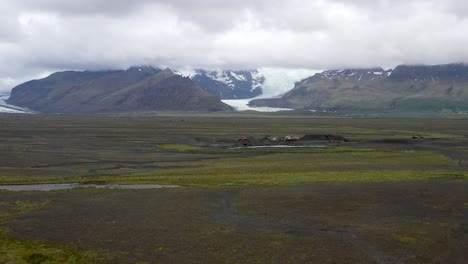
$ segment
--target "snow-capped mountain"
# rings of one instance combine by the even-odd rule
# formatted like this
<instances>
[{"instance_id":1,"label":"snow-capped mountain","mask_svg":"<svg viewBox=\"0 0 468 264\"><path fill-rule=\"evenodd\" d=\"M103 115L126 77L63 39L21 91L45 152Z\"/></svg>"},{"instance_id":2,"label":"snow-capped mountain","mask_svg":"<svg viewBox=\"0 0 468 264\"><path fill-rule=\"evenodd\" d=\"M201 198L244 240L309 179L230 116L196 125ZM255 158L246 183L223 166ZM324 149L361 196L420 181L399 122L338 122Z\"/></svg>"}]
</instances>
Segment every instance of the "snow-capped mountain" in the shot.
<instances>
[{"instance_id":1,"label":"snow-capped mountain","mask_svg":"<svg viewBox=\"0 0 468 264\"><path fill-rule=\"evenodd\" d=\"M233 71L233 70L217 71L195 70L197 71L189 77L203 89L217 96L222 99L244 99L256 97L262 94L262 88L266 78L257 70L245 70Z\"/></svg>"},{"instance_id":2,"label":"snow-capped mountain","mask_svg":"<svg viewBox=\"0 0 468 264\"><path fill-rule=\"evenodd\" d=\"M385 70L381 68L369 68L367 69L350 69L332 70L328 70L314 75L301 81L300 83L305 84L315 81L324 80L336 79L347 80L357 82L364 82L376 80L382 80L386 78L392 74L392 70Z\"/></svg>"}]
</instances>

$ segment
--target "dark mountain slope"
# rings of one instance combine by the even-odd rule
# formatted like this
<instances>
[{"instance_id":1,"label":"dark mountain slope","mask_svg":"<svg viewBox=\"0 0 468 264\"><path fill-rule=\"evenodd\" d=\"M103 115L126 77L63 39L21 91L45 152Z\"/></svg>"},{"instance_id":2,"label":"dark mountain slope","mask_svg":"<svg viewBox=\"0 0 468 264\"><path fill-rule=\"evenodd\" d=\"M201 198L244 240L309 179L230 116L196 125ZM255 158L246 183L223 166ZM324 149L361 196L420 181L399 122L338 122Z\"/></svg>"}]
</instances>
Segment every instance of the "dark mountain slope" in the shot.
<instances>
[{"instance_id":1,"label":"dark mountain slope","mask_svg":"<svg viewBox=\"0 0 468 264\"><path fill-rule=\"evenodd\" d=\"M57 72L43 79L30 81L20 85L14 88L8 101L8 103L29 108L39 112L49 112L66 113L81 112L86 105L91 104L107 94L118 90L144 79L161 71L161 70L150 67L132 67L127 70L109 71L87 71L79 72L75 71Z\"/></svg>"},{"instance_id":2,"label":"dark mountain slope","mask_svg":"<svg viewBox=\"0 0 468 264\"><path fill-rule=\"evenodd\" d=\"M71 71L55 73L41 80L34 80L20 85L14 88L8 103L29 108L38 112L53 113L91 113L160 110L183 111L187 110L200 111L213 111L230 109L214 96L204 92L191 81L176 75L171 70L162 70L149 67L132 67L127 70L94 72L90 71L79 72ZM165 94L157 95L153 89L164 91ZM185 97L181 95L178 89L185 89ZM182 103L182 98L193 96L192 101L186 98ZM164 85L170 85L173 90L168 90ZM164 97L164 104L159 96ZM138 105L144 101L145 105ZM172 81L163 82L167 79ZM150 104L150 100L155 101ZM137 100L134 98L142 98Z\"/></svg>"},{"instance_id":3,"label":"dark mountain slope","mask_svg":"<svg viewBox=\"0 0 468 264\"><path fill-rule=\"evenodd\" d=\"M233 109L222 103L216 96L204 91L199 87L189 78L176 75L171 70L166 70L147 78L131 86L113 93L103 98L89 109L94 112L131 111L150 111L154 110L171 111L228 111Z\"/></svg>"}]
</instances>

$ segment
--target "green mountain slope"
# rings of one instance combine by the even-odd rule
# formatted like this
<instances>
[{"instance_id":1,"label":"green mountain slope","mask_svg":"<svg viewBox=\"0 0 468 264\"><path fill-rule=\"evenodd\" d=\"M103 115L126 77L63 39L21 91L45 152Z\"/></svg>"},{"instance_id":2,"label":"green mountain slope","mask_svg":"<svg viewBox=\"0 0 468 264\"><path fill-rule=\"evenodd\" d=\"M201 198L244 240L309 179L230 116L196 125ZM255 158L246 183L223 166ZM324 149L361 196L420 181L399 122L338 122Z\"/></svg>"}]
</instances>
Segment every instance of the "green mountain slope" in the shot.
<instances>
[{"instance_id":1,"label":"green mountain slope","mask_svg":"<svg viewBox=\"0 0 468 264\"><path fill-rule=\"evenodd\" d=\"M449 64L447 65L421 66L409 66L403 65L387 71L380 68L336 70L322 72L298 82L293 89L280 98L253 100L250 105L259 106L286 107L300 109L356 111L398 111L402 112L409 111L413 112L462 111L468 110L468 66L463 64Z\"/></svg>"}]
</instances>

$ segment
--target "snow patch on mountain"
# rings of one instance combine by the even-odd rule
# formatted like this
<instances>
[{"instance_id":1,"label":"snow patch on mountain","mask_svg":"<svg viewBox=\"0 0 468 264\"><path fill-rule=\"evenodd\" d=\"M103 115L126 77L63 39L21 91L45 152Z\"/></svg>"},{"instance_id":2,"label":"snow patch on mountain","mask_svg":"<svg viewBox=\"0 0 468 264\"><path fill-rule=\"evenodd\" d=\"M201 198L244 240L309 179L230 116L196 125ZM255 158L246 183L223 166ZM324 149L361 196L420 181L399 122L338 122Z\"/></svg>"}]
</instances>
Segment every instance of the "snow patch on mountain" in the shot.
<instances>
[{"instance_id":1,"label":"snow patch on mountain","mask_svg":"<svg viewBox=\"0 0 468 264\"><path fill-rule=\"evenodd\" d=\"M237 74L233 71L230 71L229 74L236 79L240 81L247 81L245 77L246 76L240 75L242 74Z\"/></svg>"},{"instance_id":2,"label":"snow patch on mountain","mask_svg":"<svg viewBox=\"0 0 468 264\"><path fill-rule=\"evenodd\" d=\"M180 75L184 77L188 77L191 78L197 74L196 70L195 70L191 68L185 68L183 69L173 70L174 73L178 75Z\"/></svg>"},{"instance_id":3,"label":"snow patch on mountain","mask_svg":"<svg viewBox=\"0 0 468 264\"><path fill-rule=\"evenodd\" d=\"M204 70L200 69L190 74L190 78L197 83L200 87L209 92L218 96L222 99L237 99L252 98L261 94L263 85L265 79L263 75L256 70Z\"/></svg>"}]
</instances>

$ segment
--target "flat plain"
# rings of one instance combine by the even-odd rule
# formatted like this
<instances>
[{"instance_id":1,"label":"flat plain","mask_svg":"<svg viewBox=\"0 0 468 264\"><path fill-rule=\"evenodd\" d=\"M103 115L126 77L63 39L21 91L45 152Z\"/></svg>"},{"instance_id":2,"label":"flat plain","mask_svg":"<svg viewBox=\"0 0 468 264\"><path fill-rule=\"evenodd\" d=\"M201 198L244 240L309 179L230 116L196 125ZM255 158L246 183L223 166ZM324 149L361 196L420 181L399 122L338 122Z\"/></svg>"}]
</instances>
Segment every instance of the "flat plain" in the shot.
<instances>
[{"instance_id":1,"label":"flat plain","mask_svg":"<svg viewBox=\"0 0 468 264\"><path fill-rule=\"evenodd\" d=\"M40 192L36 191L18 192L0 191L0 263L437 263L465 263L468 257L468 118L464 115L410 116L343 116L324 114L157 114L84 116L46 115L0 115L0 184L81 183L151 184L178 184L180 188L141 190L126 190L83 188L60 191ZM295 140L307 135L317 140L304 142Z\"/></svg>"}]
</instances>

